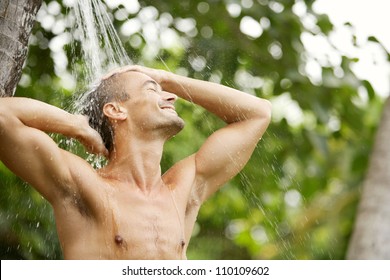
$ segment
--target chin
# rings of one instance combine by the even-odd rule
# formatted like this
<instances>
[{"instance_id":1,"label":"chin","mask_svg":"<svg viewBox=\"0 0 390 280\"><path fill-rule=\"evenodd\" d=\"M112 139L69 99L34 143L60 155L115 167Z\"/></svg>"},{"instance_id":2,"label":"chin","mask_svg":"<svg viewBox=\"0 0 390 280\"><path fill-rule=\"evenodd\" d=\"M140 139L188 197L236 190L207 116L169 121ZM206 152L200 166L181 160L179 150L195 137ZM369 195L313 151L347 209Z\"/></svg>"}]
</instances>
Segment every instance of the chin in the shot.
<instances>
[{"instance_id":1,"label":"chin","mask_svg":"<svg viewBox=\"0 0 390 280\"><path fill-rule=\"evenodd\" d=\"M167 136L167 139L171 138L176 135L184 128L185 124L184 120L179 117L177 119L171 122L170 123L169 125L165 126L164 130Z\"/></svg>"}]
</instances>

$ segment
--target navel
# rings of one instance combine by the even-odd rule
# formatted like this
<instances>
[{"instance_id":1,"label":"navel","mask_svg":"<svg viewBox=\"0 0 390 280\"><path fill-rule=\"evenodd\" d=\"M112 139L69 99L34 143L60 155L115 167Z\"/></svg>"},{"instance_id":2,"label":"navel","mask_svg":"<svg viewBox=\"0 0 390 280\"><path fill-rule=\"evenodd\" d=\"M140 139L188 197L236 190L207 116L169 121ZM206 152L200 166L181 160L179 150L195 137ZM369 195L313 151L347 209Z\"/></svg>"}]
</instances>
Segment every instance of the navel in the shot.
<instances>
[{"instance_id":1,"label":"navel","mask_svg":"<svg viewBox=\"0 0 390 280\"><path fill-rule=\"evenodd\" d=\"M184 240L182 239L180 243L181 247L183 248L185 245L186 244Z\"/></svg>"}]
</instances>

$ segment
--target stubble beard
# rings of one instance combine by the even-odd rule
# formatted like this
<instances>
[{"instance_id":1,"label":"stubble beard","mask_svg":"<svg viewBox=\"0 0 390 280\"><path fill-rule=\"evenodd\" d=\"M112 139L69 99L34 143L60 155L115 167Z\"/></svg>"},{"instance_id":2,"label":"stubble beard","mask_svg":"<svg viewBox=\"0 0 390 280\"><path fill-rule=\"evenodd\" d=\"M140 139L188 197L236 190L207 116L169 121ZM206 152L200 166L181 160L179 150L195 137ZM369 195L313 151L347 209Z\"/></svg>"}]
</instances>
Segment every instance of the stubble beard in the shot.
<instances>
[{"instance_id":1,"label":"stubble beard","mask_svg":"<svg viewBox=\"0 0 390 280\"><path fill-rule=\"evenodd\" d=\"M185 124L184 120L178 116L173 120L172 120L161 128L162 129L164 130L167 137L168 140L176 135L184 128Z\"/></svg>"}]
</instances>

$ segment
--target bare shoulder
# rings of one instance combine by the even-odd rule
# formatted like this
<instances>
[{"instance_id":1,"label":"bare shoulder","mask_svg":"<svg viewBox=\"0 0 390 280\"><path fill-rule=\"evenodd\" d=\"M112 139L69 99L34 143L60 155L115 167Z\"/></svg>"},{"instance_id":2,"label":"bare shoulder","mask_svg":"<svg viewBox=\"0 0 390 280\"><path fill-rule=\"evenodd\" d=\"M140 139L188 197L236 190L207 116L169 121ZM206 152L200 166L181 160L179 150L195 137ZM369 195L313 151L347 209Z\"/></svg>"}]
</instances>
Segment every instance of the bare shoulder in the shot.
<instances>
[{"instance_id":1,"label":"bare shoulder","mask_svg":"<svg viewBox=\"0 0 390 280\"><path fill-rule=\"evenodd\" d=\"M95 197L98 192L96 188L99 188L98 185L102 185L102 180L95 169L86 160L79 156L64 150L61 150L63 160L65 161L64 164L68 165L70 174L69 179L65 182L61 182L62 190L53 204L59 205L61 206L68 201L77 201L77 203L82 203L87 208L95 203Z\"/></svg>"},{"instance_id":2,"label":"bare shoulder","mask_svg":"<svg viewBox=\"0 0 390 280\"><path fill-rule=\"evenodd\" d=\"M196 168L196 164L195 160L196 154L194 154L178 162L169 169L163 176L163 180L165 184L169 187L174 190L175 196L181 201L185 202L187 208L194 206L200 206L201 200L202 202L203 187L202 183L197 176Z\"/></svg>"}]
</instances>

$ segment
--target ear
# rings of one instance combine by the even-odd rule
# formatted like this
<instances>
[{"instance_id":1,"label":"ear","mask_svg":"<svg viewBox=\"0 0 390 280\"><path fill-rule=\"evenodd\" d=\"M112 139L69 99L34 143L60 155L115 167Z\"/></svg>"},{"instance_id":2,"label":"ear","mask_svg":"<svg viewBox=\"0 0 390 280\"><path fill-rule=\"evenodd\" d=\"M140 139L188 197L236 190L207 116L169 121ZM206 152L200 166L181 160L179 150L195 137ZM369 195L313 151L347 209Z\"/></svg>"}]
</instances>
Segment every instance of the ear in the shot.
<instances>
[{"instance_id":1,"label":"ear","mask_svg":"<svg viewBox=\"0 0 390 280\"><path fill-rule=\"evenodd\" d=\"M118 120L125 120L127 117L127 112L126 108L115 102L108 102L110 103L106 103L103 107L103 112L109 119Z\"/></svg>"}]
</instances>

